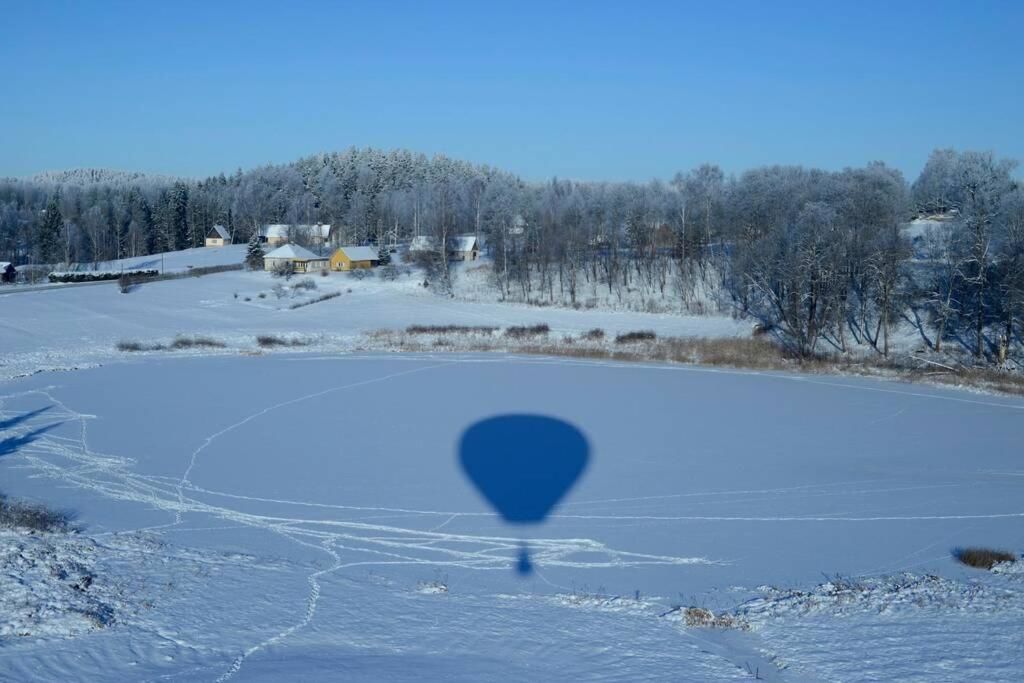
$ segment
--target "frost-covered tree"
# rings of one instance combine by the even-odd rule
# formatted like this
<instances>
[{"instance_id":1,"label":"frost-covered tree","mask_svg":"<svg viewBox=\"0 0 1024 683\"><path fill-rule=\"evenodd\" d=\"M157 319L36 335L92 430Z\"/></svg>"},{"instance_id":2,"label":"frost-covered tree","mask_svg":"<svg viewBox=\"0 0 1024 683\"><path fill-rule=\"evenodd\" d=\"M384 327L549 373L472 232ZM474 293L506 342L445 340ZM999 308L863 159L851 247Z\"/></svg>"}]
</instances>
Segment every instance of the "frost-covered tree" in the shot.
<instances>
[{"instance_id":1,"label":"frost-covered tree","mask_svg":"<svg viewBox=\"0 0 1024 683\"><path fill-rule=\"evenodd\" d=\"M246 267L252 270L262 270L264 266L264 258L265 254L259 239L259 235L255 232L249 240L245 260Z\"/></svg>"}]
</instances>

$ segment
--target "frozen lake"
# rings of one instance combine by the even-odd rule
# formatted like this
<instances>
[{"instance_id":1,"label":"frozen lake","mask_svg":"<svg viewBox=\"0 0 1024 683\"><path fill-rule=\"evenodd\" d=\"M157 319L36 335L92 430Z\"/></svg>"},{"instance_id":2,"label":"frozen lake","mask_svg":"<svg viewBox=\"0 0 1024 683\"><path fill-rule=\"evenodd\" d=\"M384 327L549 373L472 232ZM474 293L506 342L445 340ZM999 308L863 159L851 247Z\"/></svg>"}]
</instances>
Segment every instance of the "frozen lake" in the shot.
<instances>
[{"instance_id":1,"label":"frozen lake","mask_svg":"<svg viewBox=\"0 0 1024 683\"><path fill-rule=\"evenodd\" d=\"M649 614L691 604L732 609L761 586L806 587L822 582L822 575L873 576L908 571L958 580L973 577L949 555L959 545L1024 546L1024 464L1021 460L1024 401L868 380L500 356L304 355L128 360L78 372L42 374L4 384L0 420L23 419L0 434L4 492L73 508L88 533L113 540L140 537L183 558L173 567L132 568L161 599L133 625L41 647L27 643L0 651L0 667L32 676L87 675L103 677L254 678L291 674L300 658L310 677L458 678L554 677L561 671L597 678L747 679L741 663L771 648L750 637L701 640ZM582 430L592 446L589 468L544 524L526 528L504 525L461 472L455 450L462 431L481 418L524 411L562 418ZM513 571L520 541L530 545L536 572L524 579ZM1021 639L1006 632L1003 657L1019 666ZM587 608L586 596L617 597L610 608ZM154 588L163 571L177 588Z\"/></svg>"}]
</instances>

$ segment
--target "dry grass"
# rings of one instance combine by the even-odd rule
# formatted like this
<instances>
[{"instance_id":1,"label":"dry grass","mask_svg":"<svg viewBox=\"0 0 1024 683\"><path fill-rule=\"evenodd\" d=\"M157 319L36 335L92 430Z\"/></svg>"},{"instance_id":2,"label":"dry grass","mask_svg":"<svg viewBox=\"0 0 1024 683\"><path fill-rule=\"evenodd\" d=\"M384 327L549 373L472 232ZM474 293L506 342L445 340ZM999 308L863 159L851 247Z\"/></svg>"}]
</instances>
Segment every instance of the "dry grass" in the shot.
<instances>
[{"instance_id":1,"label":"dry grass","mask_svg":"<svg viewBox=\"0 0 1024 683\"><path fill-rule=\"evenodd\" d=\"M1015 562L1017 559L1016 555L1007 551L984 548L972 547L968 548L958 548L954 550L953 554L956 559L962 563L969 566L988 570L992 569L995 565L1007 562Z\"/></svg>"},{"instance_id":2,"label":"dry grass","mask_svg":"<svg viewBox=\"0 0 1024 683\"><path fill-rule=\"evenodd\" d=\"M684 622L686 626L698 628L736 628L744 630L748 629L749 625L745 622L727 614L716 615L708 609L700 607L688 607L683 610Z\"/></svg>"}]
</instances>

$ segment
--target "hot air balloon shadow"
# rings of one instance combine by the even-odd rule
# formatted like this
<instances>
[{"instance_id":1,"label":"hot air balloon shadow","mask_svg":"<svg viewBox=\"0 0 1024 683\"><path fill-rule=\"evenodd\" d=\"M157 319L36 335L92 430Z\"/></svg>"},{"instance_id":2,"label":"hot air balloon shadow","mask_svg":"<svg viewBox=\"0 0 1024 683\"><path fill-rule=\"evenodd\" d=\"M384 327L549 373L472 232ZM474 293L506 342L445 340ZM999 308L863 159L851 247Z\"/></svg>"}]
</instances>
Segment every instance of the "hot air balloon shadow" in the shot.
<instances>
[{"instance_id":1,"label":"hot air balloon shadow","mask_svg":"<svg viewBox=\"0 0 1024 683\"><path fill-rule=\"evenodd\" d=\"M459 460L466 475L506 522L517 525L540 524L578 480L589 462L589 444L580 430L565 421L540 415L510 414L485 419L470 426L462 435L459 446ZM516 566L518 573L525 575L533 571L528 550L523 542Z\"/></svg>"}]
</instances>

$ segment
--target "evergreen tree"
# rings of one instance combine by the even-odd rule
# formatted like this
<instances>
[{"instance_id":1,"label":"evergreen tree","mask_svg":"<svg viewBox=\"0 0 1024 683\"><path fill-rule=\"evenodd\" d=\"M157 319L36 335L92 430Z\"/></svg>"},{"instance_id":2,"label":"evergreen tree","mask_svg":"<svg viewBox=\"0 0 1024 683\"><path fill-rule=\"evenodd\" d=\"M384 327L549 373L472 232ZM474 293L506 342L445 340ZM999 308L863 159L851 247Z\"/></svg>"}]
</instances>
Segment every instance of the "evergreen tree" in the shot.
<instances>
[{"instance_id":1,"label":"evergreen tree","mask_svg":"<svg viewBox=\"0 0 1024 683\"><path fill-rule=\"evenodd\" d=\"M391 257L389 248L385 245L380 246L378 251L379 261L379 266L385 266L391 264Z\"/></svg>"},{"instance_id":2,"label":"evergreen tree","mask_svg":"<svg viewBox=\"0 0 1024 683\"><path fill-rule=\"evenodd\" d=\"M61 258L61 243L63 224L63 217L56 197L51 197L46 207L45 214L39 229L38 241L39 257L44 263L55 263Z\"/></svg>"},{"instance_id":3,"label":"evergreen tree","mask_svg":"<svg viewBox=\"0 0 1024 683\"><path fill-rule=\"evenodd\" d=\"M259 241L258 234L254 233L249 241L245 262L246 266L251 270L261 270L264 266L264 258L265 254Z\"/></svg>"}]
</instances>

